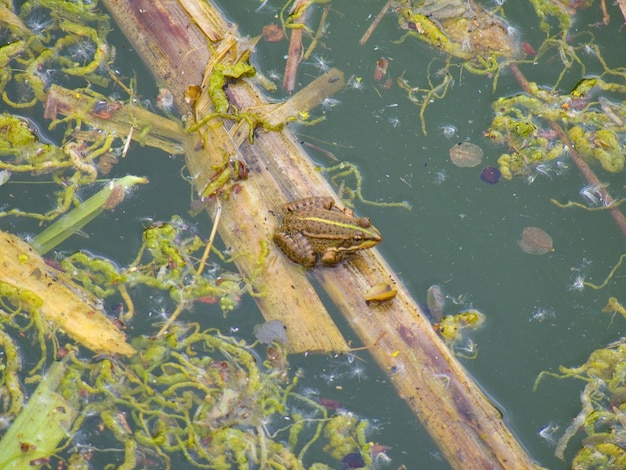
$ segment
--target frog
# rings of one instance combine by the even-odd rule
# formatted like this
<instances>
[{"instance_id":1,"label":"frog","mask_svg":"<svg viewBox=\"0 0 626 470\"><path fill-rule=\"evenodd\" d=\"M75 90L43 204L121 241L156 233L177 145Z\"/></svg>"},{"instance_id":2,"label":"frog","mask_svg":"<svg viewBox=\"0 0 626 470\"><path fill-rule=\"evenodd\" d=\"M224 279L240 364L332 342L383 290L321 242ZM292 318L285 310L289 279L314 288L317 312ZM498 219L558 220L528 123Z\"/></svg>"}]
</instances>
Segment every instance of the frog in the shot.
<instances>
[{"instance_id":1,"label":"frog","mask_svg":"<svg viewBox=\"0 0 626 470\"><path fill-rule=\"evenodd\" d=\"M284 217L281 224L274 233L273 240L292 261L308 268L314 267L318 262L325 266L335 266L358 251L372 248L382 242L382 237L380 233L371 223L369 218L355 216L352 210L348 208L341 209L335 205L334 199L330 197L309 197L290 202L283 206Z\"/></svg>"}]
</instances>

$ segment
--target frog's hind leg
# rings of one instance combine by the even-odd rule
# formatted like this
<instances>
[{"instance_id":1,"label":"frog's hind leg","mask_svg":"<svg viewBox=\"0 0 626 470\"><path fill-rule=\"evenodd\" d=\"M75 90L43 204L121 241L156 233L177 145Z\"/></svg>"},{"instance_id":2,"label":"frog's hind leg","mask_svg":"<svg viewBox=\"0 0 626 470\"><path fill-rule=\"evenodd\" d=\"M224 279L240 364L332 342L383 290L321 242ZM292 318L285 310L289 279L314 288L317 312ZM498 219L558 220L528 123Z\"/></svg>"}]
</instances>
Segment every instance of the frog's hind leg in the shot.
<instances>
[{"instance_id":1,"label":"frog's hind leg","mask_svg":"<svg viewBox=\"0 0 626 470\"><path fill-rule=\"evenodd\" d=\"M301 265L307 268L312 268L316 263L317 257L313 248L305 236L299 232L290 233L286 232L276 232L274 235L273 240L292 261Z\"/></svg>"}]
</instances>

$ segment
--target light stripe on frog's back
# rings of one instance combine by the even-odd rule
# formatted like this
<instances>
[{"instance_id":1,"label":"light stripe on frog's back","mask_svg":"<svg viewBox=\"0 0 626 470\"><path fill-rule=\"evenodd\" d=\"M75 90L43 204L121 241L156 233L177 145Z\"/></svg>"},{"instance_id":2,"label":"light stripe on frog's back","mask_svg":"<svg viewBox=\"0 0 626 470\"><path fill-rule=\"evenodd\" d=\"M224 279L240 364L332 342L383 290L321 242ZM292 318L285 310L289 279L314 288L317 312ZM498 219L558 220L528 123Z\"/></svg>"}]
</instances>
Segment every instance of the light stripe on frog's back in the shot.
<instances>
[{"instance_id":1,"label":"light stripe on frog's back","mask_svg":"<svg viewBox=\"0 0 626 470\"><path fill-rule=\"evenodd\" d=\"M338 227L350 231L363 233L364 238L379 240L383 239L378 231L351 223L347 223L334 220L329 220L328 218L312 216L302 216L299 220L307 221L318 224L322 226ZM331 239L338 239L342 238L342 234L335 234L330 231L326 233L316 232L314 234L303 228L302 233L309 236L315 236L316 238Z\"/></svg>"}]
</instances>

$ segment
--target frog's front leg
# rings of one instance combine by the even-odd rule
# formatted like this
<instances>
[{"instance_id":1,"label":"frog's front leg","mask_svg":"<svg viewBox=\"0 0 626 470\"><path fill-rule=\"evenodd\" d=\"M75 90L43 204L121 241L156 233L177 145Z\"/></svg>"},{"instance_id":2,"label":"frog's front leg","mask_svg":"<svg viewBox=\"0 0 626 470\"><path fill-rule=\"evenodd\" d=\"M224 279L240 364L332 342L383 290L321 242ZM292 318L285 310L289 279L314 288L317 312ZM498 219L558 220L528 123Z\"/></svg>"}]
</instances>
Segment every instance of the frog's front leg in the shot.
<instances>
[{"instance_id":1,"label":"frog's front leg","mask_svg":"<svg viewBox=\"0 0 626 470\"><path fill-rule=\"evenodd\" d=\"M278 230L274 235L273 240L292 261L301 265L307 268L311 268L316 264L317 258L316 254L312 246L305 236L299 232L294 232L292 233Z\"/></svg>"},{"instance_id":2,"label":"frog's front leg","mask_svg":"<svg viewBox=\"0 0 626 470\"><path fill-rule=\"evenodd\" d=\"M330 248L325 250L321 257L321 261L324 265L329 266L333 266L338 264L349 256L350 254L345 252L340 251L335 248Z\"/></svg>"}]
</instances>

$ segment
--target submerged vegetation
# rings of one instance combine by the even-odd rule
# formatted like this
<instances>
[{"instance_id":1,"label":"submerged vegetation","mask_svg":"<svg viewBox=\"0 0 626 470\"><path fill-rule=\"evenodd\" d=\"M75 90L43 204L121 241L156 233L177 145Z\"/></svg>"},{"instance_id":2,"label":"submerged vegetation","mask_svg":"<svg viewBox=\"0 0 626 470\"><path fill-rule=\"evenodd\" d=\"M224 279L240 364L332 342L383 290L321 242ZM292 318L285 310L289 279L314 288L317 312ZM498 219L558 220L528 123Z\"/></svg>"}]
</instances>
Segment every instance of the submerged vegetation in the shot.
<instances>
[{"instance_id":1,"label":"submerged vegetation","mask_svg":"<svg viewBox=\"0 0 626 470\"><path fill-rule=\"evenodd\" d=\"M580 448L572 460L572 468L581 469L606 468L623 468L626 464L626 452L623 447L623 435L626 430L626 380L624 376L624 366L626 362L626 343L623 337L607 346L593 351L586 362L582 365L574 368L560 367L560 373L543 372L536 380L535 390L543 377L547 375L559 378L575 378L583 380L586 384L581 394L581 410L572 421L556 444L555 456L565 461L565 452L570 441L582 431L585 435Z\"/></svg>"},{"instance_id":2,"label":"submerged vegetation","mask_svg":"<svg viewBox=\"0 0 626 470\"><path fill-rule=\"evenodd\" d=\"M577 10L589 7L594 2L576 2L573 7L554 0L532 1L532 5L540 21L539 27L547 36L536 50L527 42L520 42L513 26L502 16L503 7L488 11L476 2L445 1L399 2L395 9L402 28L408 30L407 36L423 41L442 53L431 60L426 71L427 85L414 86L401 74L397 84L408 92L409 99L419 106L422 131L426 134L426 109L433 101L443 99L458 75L460 80L463 72L493 77L494 91L503 69L509 68L522 87L522 92L498 98L493 102L494 118L485 135L497 143L509 147L498 159L499 171L504 178L525 177L532 183L537 174L560 174L562 160L574 152L589 165L597 161L606 172L617 173L624 169L624 159L621 142L626 126L626 109L618 97L626 92L626 73L622 67L613 68L604 58L592 31L573 32L572 27ZM544 86L527 80L522 72L527 66L546 62L560 61L559 73L552 86ZM579 75L578 83L570 89L560 90L564 83ZM587 69L598 70L595 74L588 74ZM603 22L609 21L605 10Z\"/></svg>"},{"instance_id":3,"label":"submerged vegetation","mask_svg":"<svg viewBox=\"0 0 626 470\"><path fill-rule=\"evenodd\" d=\"M626 93L626 86L607 82L600 78L582 79L570 93L558 94L550 89L540 87L533 83L529 83L529 92L496 100L493 105L496 115L486 135L494 141L508 145L511 151L500 156L498 162L503 177L510 179L514 176L529 176L542 165L546 168L556 167L555 161L564 156L570 146L585 160L590 163L597 161L607 172L616 173L624 169L624 158L619 140L624 131L626 111L621 103L612 103L608 98L601 96L592 101L592 94L610 91Z\"/></svg>"},{"instance_id":4,"label":"submerged vegetation","mask_svg":"<svg viewBox=\"0 0 626 470\"><path fill-rule=\"evenodd\" d=\"M279 344L268 347L268 358L260 365L256 352L244 343L222 335L216 330L201 331L198 324L175 325L163 338L136 337L132 342L137 352L128 364L109 357L94 361L83 358L70 346L58 349L56 353L59 361L52 370L62 365L63 371L53 387L46 379L39 386L37 393L56 398L38 404L38 410L28 410L35 422L62 409L61 431L55 430L59 447L42 447L48 441L40 435L32 435L33 422L27 422L0 441L2 467L39 462L48 464L87 465L93 454L102 452L102 458L126 468L153 466L175 468L184 461L197 467L218 469L245 468L251 463L259 468L322 469L336 468L329 463L351 453L358 453L365 462L370 462L375 452L367 439L368 422L348 412L329 410L317 402L294 391L299 376L289 379L285 352ZM18 325L3 318L2 346L8 361L2 375L3 388L7 391L3 419L9 423L20 410L23 394L18 378L19 368L15 344L4 331ZM113 459L106 458L106 451L82 440L82 426L98 420L98 441L114 439L124 448ZM312 463L307 458L307 449L321 445L330 456L328 463ZM19 443L11 438L17 432L21 433Z\"/></svg>"}]
</instances>

